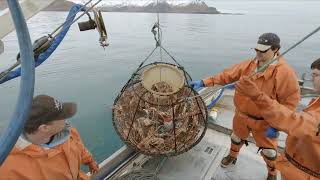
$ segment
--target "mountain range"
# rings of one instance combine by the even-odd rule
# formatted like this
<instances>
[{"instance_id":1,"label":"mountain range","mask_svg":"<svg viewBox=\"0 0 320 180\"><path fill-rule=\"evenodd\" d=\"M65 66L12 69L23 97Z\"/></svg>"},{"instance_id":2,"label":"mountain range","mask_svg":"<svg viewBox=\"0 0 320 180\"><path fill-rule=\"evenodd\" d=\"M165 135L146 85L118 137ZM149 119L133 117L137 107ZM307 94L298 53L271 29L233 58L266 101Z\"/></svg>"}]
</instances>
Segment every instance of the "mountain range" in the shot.
<instances>
[{"instance_id":1,"label":"mountain range","mask_svg":"<svg viewBox=\"0 0 320 180\"><path fill-rule=\"evenodd\" d=\"M168 0L163 0L157 3L154 1L137 0L135 1L122 0L120 1L113 1L103 2L99 4L99 8L101 11L112 12L141 12L154 13L158 12L161 13L188 13L211 14L217 14L221 13L214 7L209 7L205 2L200 0L190 1ZM81 3L85 3L85 1L75 1L73 2L65 0L53 2L53 4L44 10L49 11L68 11L74 2Z\"/></svg>"},{"instance_id":2,"label":"mountain range","mask_svg":"<svg viewBox=\"0 0 320 180\"><path fill-rule=\"evenodd\" d=\"M110 12L138 12L157 13L155 12L164 13L188 13L211 14L221 14L215 7L209 7L204 1L200 0L190 0L192 1L184 0L159 0L159 2L147 0L111 0L109 1L102 1L98 6L101 11ZM43 10L46 11L68 11L74 3L79 3L83 4L87 1L81 0L83 1L75 0L71 1L65 0L58 0L54 2L49 6ZM0 0L0 10L7 8L7 4L6 0Z\"/></svg>"}]
</instances>

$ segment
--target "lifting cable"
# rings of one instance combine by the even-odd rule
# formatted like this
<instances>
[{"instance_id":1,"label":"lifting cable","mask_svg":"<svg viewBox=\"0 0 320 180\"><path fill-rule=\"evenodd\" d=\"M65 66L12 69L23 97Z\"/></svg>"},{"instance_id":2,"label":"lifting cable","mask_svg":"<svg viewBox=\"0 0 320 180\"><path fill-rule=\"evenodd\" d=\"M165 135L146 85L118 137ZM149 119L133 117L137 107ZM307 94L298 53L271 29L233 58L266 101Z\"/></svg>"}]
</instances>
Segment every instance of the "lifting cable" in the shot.
<instances>
[{"instance_id":1,"label":"lifting cable","mask_svg":"<svg viewBox=\"0 0 320 180\"><path fill-rule=\"evenodd\" d=\"M162 31L160 23L159 12L159 0L156 1L157 11L157 19L152 28L151 27L151 31L154 37L155 43L156 41L155 47L148 55L139 65L138 67L132 75L132 76L126 84L128 84L132 78L136 76L139 70L142 68L146 61L150 59L150 58L159 47L160 59L161 63L163 60L163 52L169 56L178 66L178 68L184 69L178 62L162 45ZM164 164L165 162L168 158L167 156L163 156L162 158L161 156L161 160L154 171L154 172L147 171L141 170L132 171L125 174L126 177L132 178L132 176L139 177L139 179L154 179L158 179L157 175L159 171ZM160 79L161 77L161 69L160 71ZM126 85L122 90L126 89ZM127 178L121 177L121 178L125 179Z\"/></svg>"},{"instance_id":2,"label":"lifting cable","mask_svg":"<svg viewBox=\"0 0 320 180\"><path fill-rule=\"evenodd\" d=\"M179 68L183 69L183 68L173 56L162 46L162 31L160 23L159 10L159 0L156 1L157 11L157 19L151 30L152 33L156 42L156 46L146 58L140 63L139 68L138 66L136 73L144 64L153 54L157 48L159 48L160 54L160 61L163 61L163 55L162 51L164 51L179 67Z\"/></svg>"}]
</instances>

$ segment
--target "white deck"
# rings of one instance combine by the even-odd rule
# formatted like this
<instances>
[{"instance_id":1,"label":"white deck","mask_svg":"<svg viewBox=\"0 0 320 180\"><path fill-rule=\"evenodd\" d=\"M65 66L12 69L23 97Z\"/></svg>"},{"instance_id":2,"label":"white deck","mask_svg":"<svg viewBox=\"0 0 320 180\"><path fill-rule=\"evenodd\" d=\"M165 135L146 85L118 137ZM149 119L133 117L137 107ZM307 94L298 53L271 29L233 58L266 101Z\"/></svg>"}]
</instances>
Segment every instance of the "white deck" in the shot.
<instances>
[{"instance_id":1,"label":"white deck","mask_svg":"<svg viewBox=\"0 0 320 180\"><path fill-rule=\"evenodd\" d=\"M160 157L154 158L142 155L139 155L124 167L114 176L110 179L130 179L128 174L132 171L136 172L140 172L140 176L136 175L134 179L143 179L143 173L142 172L155 173L157 178L161 180L237 180L264 180L267 176L267 170L264 162L261 156L256 153L257 149L255 145L250 143L249 147L243 147L237 161L236 165L226 168L221 168L220 165L221 159L228 154L228 150L230 145L230 137L222 133L209 129L201 142L191 150L179 156L164 158L166 157ZM148 179L152 179L149 174ZM120 178L125 177L127 178Z\"/></svg>"}]
</instances>

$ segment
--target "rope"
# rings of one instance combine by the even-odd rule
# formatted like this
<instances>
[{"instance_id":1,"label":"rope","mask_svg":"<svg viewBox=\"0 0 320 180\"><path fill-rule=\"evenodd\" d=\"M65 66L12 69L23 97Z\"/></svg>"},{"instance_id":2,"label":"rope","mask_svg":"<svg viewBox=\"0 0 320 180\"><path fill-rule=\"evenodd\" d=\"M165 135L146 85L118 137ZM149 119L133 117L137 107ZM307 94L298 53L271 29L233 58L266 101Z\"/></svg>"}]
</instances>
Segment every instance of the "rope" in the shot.
<instances>
[{"instance_id":1,"label":"rope","mask_svg":"<svg viewBox=\"0 0 320 180\"><path fill-rule=\"evenodd\" d=\"M301 95L302 98L311 97L319 97L319 94L305 94Z\"/></svg>"},{"instance_id":2,"label":"rope","mask_svg":"<svg viewBox=\"0 0 320 180\"><path fill-rule=\"evenodd\" d=\"M163 166L165 162L168 158L167 156L163 157L162 157L161 161L158 163L153 173L152 171L143 169L135 170L130 171L119 177L115 178L117 180L161 180L159 179L161 178L157 177L157 173L158 174L160 170Z\"/></svg>"},{"instance_id":3,"label":"rope","mask_svg":"<svg viewBox=\"0 0 320 180\"><path fill-rule=\"evenodd\" d=\"M152 51L140 64L138 68L138 69L142 67L144 63L148 60L157 48L156 46Z\"/></svg>"},{"instance_id":4,"label":"rope","mask_svg":"<svg viewBox=\"0 0 320 180\"><path fill-rule=\"evenodd\" d=\"M69 29L71 24L69 23L64 23L63 30L59 33L57 35L53 40L51 45L45 52L41 53L35 61L35 67L36 67L43 63L46 59L50 57L50 56L55 50L57 48L64 38ZM21 68L19 68L17 69L9 72L5 77L1 79L0 84L15 78L21 75ZM73 12L78 12L82 7L83 6L78 4L76 5L75 5L70 9L69 14L67 17L66 22L71 22L74 18L76 14Z\"/></svg>"},{"instance_id":5,"label":"rope","mask_svg":"<svg viewBox=\"0 0 320 180\"><path fill-rule=\"evenodd\" d=\"M179 66L182 67L172 55L162 46L161 47L170 58Z\"/></svg>"},{"instance_id":6,"label":"rope","mask_svg":"<svg viewBox=\"0 0 320 180\"><path fill-rule=\"evenodd\" d=\"M161 43L162 37L162 33L160 33L161 31L160 25L159 10L159 0L157 0L157 23L158 27L157 30L158 40L157 44L160 46L162 45ZM160 61L163 61L162 56L162 50L161 48L159 49L160 55Z\"/></svg>"},{"instance_id":7,"label":"rope","mask_svg":"<svg viewBox=\"0 0 320 180\"><path fill-rule=\"evenodd\" d=\"M43 43L42 46L35 48L34 49L35 58L35 67L39 66L41 64L47 59L48 59L55 50L60 44L61 43L72 24L82 17L83 15L88 13L92 8L102 1L103 0L98 0L94 5L89 8L79 16L75 19L75 16L88 4L93 0L91 0L84 5L76 4L73 6L71 8L65 22L57 28L51 33L35 41L34 45L36 46L38 40L46 39L46 42ZM17 62L9 68L6 70L0 73L0 84L20 76L21 74L21 68L14 70L12 70L21 64L17 57ZM57 32L60 28L61 29L59 33L58 33L53 36L53 34Z\"/></svg>"},{"instance_id":8,"label":"rope","mask_svg":"<svg viewBox=\"0 0 320 180\"><path fill-rule=\"evenodd\" d=\"M158 27L157 30L158 40L157 45L161 47L162 47L161 40L161 35L163 34L160 34L160 28L161 30L160 25L159 10L159 0L157 0L157 23ZM160 62L164 61L163 60L162 52L162 48L159 48L160 58ZM159 76L160 78L160 83L162 80L162 71L160 66Z\"/></svg>"},{"instance_id":9,"label":"rope","mask_svg":"<svg viewBox=\"0 0 320 180\"><path fill-rule=\"evenodd\" d=\"M154 37L154 39L156 42L156 47L152 51L139 66L138 68L142 67L142 66L151 56L157 48L160 48L160 59L161 63L163 60L163 56L162 49L178 66L182 69L184 69L177 61L162 45L162 30L160 26L159 8L159 0L156 1L157 11L157 20L156 22L151 29L151 31Z\"/></svg>"},{"instance_id":10,"label":"rope","mask_svg":"<svg viewBox=\"0 0 320 180\"><path fill-rule=\"evenodd\" d=\"M19 62L18 60L16 63L6 70L0 73L0 82L3 81L6 76L15 68L21 64L20 60Z\"/></svg>"},{"instance_id":11,"label":"rope","mask_svg":"<svg viewBox=\"0 0 320 180\"><path fill-rule=\"evenodd\" d=\"M220 100L224 93L224 89L221 89L221 90L217 97L214 98L208 106L207 104L207 108L210 109Z\"/></svg>"},{"instance_id":12,"label":"rope","mask_svg":"<svg viewBox=\"0 0 320 180\"><path fill-rule=\"evenodd\" d=\"M146 170L135 170L131 171L115 179L118 180L160 180L154 173Z\"/></svg>"}]
</instances>

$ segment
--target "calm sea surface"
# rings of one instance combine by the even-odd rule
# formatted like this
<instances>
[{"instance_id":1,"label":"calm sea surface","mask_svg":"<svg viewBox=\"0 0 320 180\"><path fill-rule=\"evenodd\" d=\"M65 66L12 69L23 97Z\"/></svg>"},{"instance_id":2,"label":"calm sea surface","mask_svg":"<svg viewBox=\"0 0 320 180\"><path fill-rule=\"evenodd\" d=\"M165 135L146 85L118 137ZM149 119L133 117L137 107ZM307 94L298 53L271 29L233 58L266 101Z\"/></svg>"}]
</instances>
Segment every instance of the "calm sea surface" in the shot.
<instances>
[{"instance_id":1,"label":"calm sea surface","mask_svg":"<svg viewBox=\"0 0 320 180\"><path fill-rule=\"evenodd\" d=\"M51 57L44 64L37 68L36 75L35 94L46 94L54 96L63 101L73 101L78 103L78 112L75 117L71 119L72 124L79 129L85 143L98 161L101 161L110 155L123 145L113 129L112 123L111 106L119 91L139 64L155 46L153 36L150 31L156 20L156 14L140 13L103 13L111 45L104 50L98 45L98 33L95 31L79 32L77 25L72 26L64 41ZM320 2L310 1L236 1L207 1L207 4L214 6L223 12L243 13L245 15L213 15L191 14L160 14L160 19L163 31L163 45L185 68L194 79L202 78L217 73L227 67L244 59L254 56L254 51L250 48L254 46L259 35L264 32L275 32L281 37L283 51L320 25ZM288 62L300 74L308 69L311 62L320 56L320 32L306 41L286 56ZM65 20L67 12L41 12L28 21L31 36L33 40L50 32ZM19 78L0 85L0 132L6 128L17 99L19 87ZM16 36L14 32L3 39L6 52L0 56L0 71L13 64L18 48ZM157 53L149 62L159 60ZM163 59L171 62L167 57Z\"/></svg>"}]
</instances>

